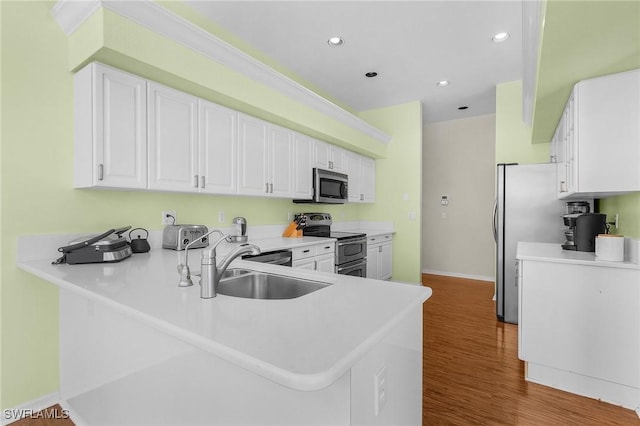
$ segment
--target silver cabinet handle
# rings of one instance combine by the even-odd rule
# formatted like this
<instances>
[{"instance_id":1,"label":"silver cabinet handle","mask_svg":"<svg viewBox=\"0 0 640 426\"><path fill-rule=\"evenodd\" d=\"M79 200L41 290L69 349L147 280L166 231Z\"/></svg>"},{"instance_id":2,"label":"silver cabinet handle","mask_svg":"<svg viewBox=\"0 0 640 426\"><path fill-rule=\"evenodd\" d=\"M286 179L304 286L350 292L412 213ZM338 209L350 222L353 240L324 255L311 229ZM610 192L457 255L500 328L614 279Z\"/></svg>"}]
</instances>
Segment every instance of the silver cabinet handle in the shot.
<instances>
[{"instance_id":1,"label":"silver cabinet handle","mask_svg":"<svg viewBox=\"0 0 640 426\"><path fill-rule=\"evenodd\" d=\"M104 178L104 168L103 164L99 164L98 167L98 180L102 181Z\"/></svg>"},{"instance_id":2,"label":"silver cabinet handle","mask_svg":"<svg viewBox=\"0 0 640 426\"><path fill-rule=\"evenodd\" d=\"M198 188L198 175L194 175L194 181L193 186L196 188Z\"/></svg>"},{"instance_id":3,"label":"silver cabinet handle","mask_svg":"<svg viewBox=\"0 0 640 426\"><path fill-rule=\"evenodd\" d=\"M270 193L273 193L273 183L268 184L270 185Z\"/></svg>"},{"instance_id":4,"label":"silver cabinet handle","mask_svg":"<svg viewBox=\"0 0 640 426\"><path fill-rule=\"evenodd\" d=\"M316 260L314 260L314 270L317 271L318 269L318 261Z\"/></svg>"},{"instance_id":5,"label":"silver cabinet handle","mask_svg":"<svg viewBox=\"0 0 640 426\"><path fill-rule=\"evenodd\" d=\"M379 246L378 251L379 252L381 253L382 251L382 246Z\"/></svg>"},{"instance_id":6,"label":"silver cabinet handle","mask_svg":"<svg viewBox=\"0 0 640 426\"><path fill-rule=\"evenodd\" d=\"M205 176L201 176L200 180L201 182L200 186L201 188L205 188Z\"/></svg>"},{"instance_id":7,"label":"silver cabinet handle","mask_svg":"<svg viewBox=\"0 0 640 426\"><path fill-rule=\"evenodd\" d=\"M265 183L265 193L269 193L269 184L267 183Z\"/></svg>"}]
</instances>

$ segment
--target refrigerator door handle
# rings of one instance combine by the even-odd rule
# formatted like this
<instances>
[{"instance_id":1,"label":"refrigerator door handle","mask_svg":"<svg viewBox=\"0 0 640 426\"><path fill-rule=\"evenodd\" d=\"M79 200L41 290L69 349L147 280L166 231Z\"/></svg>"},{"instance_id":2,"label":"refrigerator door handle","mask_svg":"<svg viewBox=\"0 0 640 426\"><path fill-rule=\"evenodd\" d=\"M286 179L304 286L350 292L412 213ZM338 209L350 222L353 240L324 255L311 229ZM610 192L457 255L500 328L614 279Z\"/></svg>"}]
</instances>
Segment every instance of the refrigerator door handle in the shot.
<instances>
[{"instance_id":1,"label":"refrigerator door handle","mask_svg":"<svg viewBox=\"0 0 640 426\"><path fill-rule=\"evenodd\" d=\"M492 225L494 241L497 243L497 197L494 202L493 211L493 216Z\"/></svg>"}]
</instances>

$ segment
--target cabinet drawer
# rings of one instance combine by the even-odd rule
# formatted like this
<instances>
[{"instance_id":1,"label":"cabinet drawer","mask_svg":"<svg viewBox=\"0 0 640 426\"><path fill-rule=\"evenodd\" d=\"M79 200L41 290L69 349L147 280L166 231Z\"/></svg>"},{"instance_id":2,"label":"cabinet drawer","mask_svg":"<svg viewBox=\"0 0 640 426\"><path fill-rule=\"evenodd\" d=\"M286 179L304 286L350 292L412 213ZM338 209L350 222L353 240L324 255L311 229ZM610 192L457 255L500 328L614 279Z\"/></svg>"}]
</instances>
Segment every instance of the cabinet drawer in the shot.
<instances>
[{"instance_id":1,"label":"cabinet drawer","mask_svg":"<svg viewBox=\"0 0 640 426\"><path fill-rule=\"evenodd\" d=\"M375 245L380 244L385 242L389 242L393 239L391 234L386 234L384 235L372 236L367 238L367 244L370 245Z\"/></svg>"},{"instance_id":2,"label":"cabinet drawer","mask_svg":"<svg viewBox=\"0 0 640 426\"><path fill-rule=\"evenodd\" d=\"M317 255L319 256L329 254L333 255L335 251L335 243L333 242L328 242L330 243L326 243L316 246L317 250Z\"/></svg>"},{"instance_id":3,"label":"cabinet drawer","mask_svg":"<svg viewBox=\"0 0 640 426\"><path fill-rule=\"evenodd\" d=\"M313 257L317 255L317 246L308 246L304 247L301 247L292 249L291 251L293 260L304 259L304 258Z\"/></svg>"}]
</instances>

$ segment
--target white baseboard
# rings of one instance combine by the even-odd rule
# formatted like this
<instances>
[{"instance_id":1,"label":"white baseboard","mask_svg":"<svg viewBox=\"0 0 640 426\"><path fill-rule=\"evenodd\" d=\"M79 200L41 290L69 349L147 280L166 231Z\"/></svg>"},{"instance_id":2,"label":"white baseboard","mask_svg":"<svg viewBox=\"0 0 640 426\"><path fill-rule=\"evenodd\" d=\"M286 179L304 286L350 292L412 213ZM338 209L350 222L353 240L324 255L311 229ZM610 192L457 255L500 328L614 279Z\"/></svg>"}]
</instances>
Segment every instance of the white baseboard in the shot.
<instances>
[{"instance_id":1,"label":"white baseboard","mask_svg":"<svg viewBox=\"0 0 640 426\"><path fill-rule=\"evenodd\" d=\"M26 402L15 407L2 409L2 425L7 425L23 418L31 416L44 409L60 403L60 395L57 391L27 402Z\"/></svg>"},{"instance_id":2,"label":"white baseboard","mask_svg":"<svg viewBox=\"0 0 640 426\"><path fill-rule=\"evenodd\" d=\"M483 281L495 282L495 277L478 275L465 274L446 271L440 271L428 269L422 269L422 273L430 274L447 276L459 278L469 279Z\"/></svg>"}]
</instances>

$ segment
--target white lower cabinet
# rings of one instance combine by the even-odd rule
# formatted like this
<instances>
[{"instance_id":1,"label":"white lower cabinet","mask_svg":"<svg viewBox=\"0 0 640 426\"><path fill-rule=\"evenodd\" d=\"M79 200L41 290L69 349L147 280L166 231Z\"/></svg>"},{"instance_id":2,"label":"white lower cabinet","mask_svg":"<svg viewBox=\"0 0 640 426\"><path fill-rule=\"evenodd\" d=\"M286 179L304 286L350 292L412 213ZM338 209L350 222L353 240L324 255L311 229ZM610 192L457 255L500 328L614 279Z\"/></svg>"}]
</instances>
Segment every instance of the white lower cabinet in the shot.
<instances>
[{"instance_id":1,"label":"white lower cabinet","mask_svg":"<svg viewBox=\"0 0 640 426\"><path fill-rule=\"evenodd\" d=\"M392 234L384 234L384 235L368 237L367 240L367 278L371 278L383 280L389 280L392 276Z\"/></svg>"},{"instance_id":2,"label":"white lower cabinet","mask_svg":"<svg viewBox=\"0 0 640 426\"><path fill-rule=\"evenodd\" d=\"M335 242L328 242L320 244L292 249L292 267L301 269L314 270L324 272L335 273Z\"/></svg>"},{"instance_id":3,"label":"white lower cabinet","mask_svg":"<svg viewBox=\"0 0 640 426\"><path fill-rule=\"evenodd\" d=\"M146 80L97 63L92 63L76 73L74 80L74 188L96 187L136 189L145 189L147 185L147 121Z\"/></svg>"},{"instance_id":4,"label":"white lower cabinet","mask_svg":"<svg viewBox=\"0 0 640 426\"><path fill-rule=\"evenodd\" d=\"M638 269L607 266L592 266L551 261L520 260L518 284L519 290L519 358L528 363L525 373L528 380L634 409L640 406L640 286L640 273Z\"/></svg>"}]
</instances>

